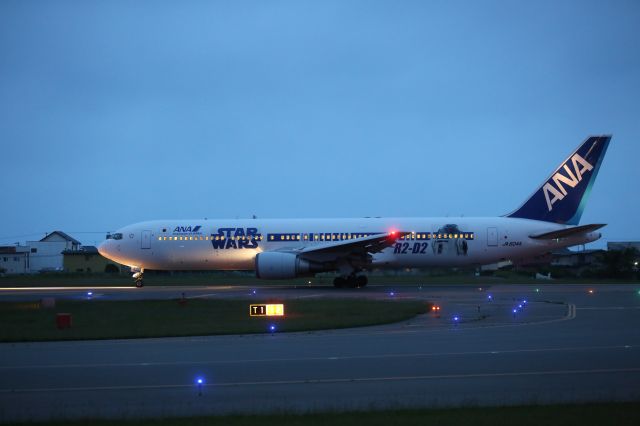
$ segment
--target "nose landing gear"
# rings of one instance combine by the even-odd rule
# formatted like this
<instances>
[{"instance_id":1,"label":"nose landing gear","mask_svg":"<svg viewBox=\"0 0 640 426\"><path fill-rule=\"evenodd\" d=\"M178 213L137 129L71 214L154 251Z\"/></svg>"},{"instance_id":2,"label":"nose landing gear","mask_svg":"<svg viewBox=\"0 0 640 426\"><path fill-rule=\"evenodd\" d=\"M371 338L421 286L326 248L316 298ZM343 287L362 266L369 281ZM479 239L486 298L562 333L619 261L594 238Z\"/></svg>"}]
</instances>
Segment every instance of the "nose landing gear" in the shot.
<instances>
[{"instance_id":1,"label":"nose landing gear","mask_svg":"<svg viewBox=\"0 0 640 426\"><path fill-rule=\"evenodd\" d=\"M135 281L135 286L138 288L144 287L143 278L144 269L140 269L136 271L135 271L132 277Z\"/></svg>"}]
</instances>

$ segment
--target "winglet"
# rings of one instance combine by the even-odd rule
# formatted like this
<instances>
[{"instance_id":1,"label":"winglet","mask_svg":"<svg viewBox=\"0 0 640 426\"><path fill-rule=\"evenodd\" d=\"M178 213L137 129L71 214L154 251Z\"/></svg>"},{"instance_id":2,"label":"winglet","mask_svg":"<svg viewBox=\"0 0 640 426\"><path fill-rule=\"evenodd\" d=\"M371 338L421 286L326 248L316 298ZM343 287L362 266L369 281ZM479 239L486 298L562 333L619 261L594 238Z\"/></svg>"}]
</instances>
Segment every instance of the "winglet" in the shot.
<instances>
[{"instance_id":1,"label":"winglet","mask_svg":"<svg viewBox=\"0 0 640 426\"><path fill-rule=\"evenodd\" d=\"M565 224L577 225L583 212L588 197L611 139L610 135L592 136L586 139L550 176L520 208L505 216L516 218L523 218Z\"/></svg>"}]
</instances>

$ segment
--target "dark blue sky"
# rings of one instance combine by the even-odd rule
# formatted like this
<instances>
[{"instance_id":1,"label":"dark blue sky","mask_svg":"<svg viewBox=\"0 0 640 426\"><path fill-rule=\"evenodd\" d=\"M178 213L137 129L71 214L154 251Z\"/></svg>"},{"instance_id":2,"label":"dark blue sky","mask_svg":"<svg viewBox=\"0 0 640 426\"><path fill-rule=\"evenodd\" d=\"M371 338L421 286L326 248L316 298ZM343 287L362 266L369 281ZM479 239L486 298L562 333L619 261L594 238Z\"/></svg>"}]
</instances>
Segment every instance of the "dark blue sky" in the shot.
<instances>
[{"instance_id":1,"label":"dark blue sky","mask_svg":"<svg viewBox=\"0 0 640 426\"><path fill-rule=\"evenodd\" d=\"M581 223L606 222L605 240L640 239L638 201L640 138L640 3L636 1L409 1L161 2L9 1L0 1L0 161L3 178L0 182L0 244L33 239L55 229L67 231L89 245L102 240L103 232L146 219L179 218L289 217L499 215L515 209L588 134L610 133L614 136Z\"/></svg>"}]
</instances>

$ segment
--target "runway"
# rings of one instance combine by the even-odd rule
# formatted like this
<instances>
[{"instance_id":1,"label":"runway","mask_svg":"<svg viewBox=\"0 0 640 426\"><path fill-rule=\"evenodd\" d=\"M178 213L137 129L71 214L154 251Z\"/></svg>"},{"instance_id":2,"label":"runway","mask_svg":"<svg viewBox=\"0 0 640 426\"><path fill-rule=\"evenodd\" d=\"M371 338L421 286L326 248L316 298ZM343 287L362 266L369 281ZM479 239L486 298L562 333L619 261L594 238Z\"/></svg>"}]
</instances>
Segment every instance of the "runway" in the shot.
<instances>
[{"instance_id":1,"label":"runway","mask_svg":"<svg viewBox=\"0 0 640 426\"><path fill-rule=\"evenodd\" d=\"M305 411L541 403L638 400L640 396L640 285L553 285L538 286L506 285L488 287L452 286L376 287L345 291L316 287L243 287L151 288L135 291L113 289L94 290L94 298L171 298L183 292L189 297L321 298L327 297L417 298L433 301L442 306L439 319L430 313L402 323L375 327L286 334L72 342L0 344L0 421L111 417L116 418L286 411ZM42 297L40 290L0 291L0 301ZM86 289L56 290L56 297L86 297ZM195 384L202 377L203 386Z\"/></svg>"}]
</instances>

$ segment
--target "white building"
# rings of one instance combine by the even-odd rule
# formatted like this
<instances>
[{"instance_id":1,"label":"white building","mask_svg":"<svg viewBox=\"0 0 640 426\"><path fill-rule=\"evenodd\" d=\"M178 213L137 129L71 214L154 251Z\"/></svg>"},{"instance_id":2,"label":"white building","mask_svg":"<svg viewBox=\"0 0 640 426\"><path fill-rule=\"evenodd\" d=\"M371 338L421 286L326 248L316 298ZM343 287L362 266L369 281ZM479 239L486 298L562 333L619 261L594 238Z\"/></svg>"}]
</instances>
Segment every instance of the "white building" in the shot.
<instances>
[{"instance_id":1,"label":"white building","mask_svg":"<svg viewBox=\"0 0 640 426\"><path fill-rule=\"evenodd\" d=\"M0 273L15 274L23 274L29 272L30 264L30 251L28 246L0 246Z\"/></svg>"},{"instance_id":2,"label":"white building","mask_svg":"<svg viewBox=\"0 0 640 426\"><path fill-rule=\"evenodd\" d=\"M34 273L36 272L59 271L63 271L63 257L62 252L65 250L78 250L82 243L63 232L59 231L54 231L38 241L27 241L26 245L30 247L30 266L28 272Z\"/></svg>"}]
</instances>

